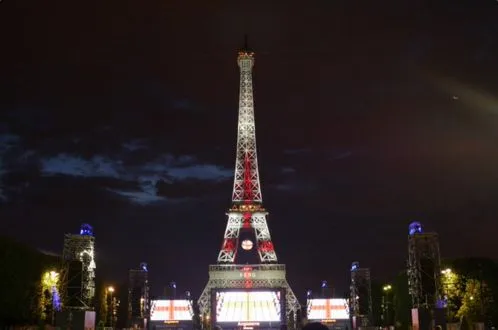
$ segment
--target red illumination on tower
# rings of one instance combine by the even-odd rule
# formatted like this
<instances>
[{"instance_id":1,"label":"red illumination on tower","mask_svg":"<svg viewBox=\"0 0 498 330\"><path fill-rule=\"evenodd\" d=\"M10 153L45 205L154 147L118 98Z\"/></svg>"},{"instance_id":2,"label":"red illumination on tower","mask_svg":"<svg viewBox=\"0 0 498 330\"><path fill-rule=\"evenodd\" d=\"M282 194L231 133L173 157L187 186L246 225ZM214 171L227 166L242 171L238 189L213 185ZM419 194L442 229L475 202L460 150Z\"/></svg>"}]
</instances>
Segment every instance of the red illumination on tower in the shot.
<instances>
[{"instance_id":1,"label":"red illumination on tower","mask_svg":"<svg viewBox=\"0 0 498 330\"><path fill-rule=\"evenodd\" d=\"M239 238L240 230L254 230L256 240L255 245L261 263L276 263L277 259L266 220L267 213L262 206L262 198L257 158L253 94L252 79L252 69L254 65L254 53L246 49L238 53L237 62L240 69L240 86L236 157L232 201L232 207L228 213L228 222L225 233L223 246L218 256L218 263L236 263L237 249Z\"/></svg>"},{"instance_id":2,"label":"red illumination on tower","mask_svg":"<svg viewBox=\"0 0 498 330\"><path fill-rule=\"evenodd\" d=\"M246 266L247 267L243 267L242 272L243 270L244 286L247 290L248 289L253 287L252 276L253 273L251 272L253 271L252 267Z\"/></svg>"},{"instance_id":3,"label":"red illumination on tower","mask_svg":"<svg viewBox=\"0 0 498 330\"><path fill-rule=\"evenodd\" d=\"M243 214L243 227L244 229L248 229L251 228L251 220L252 216L250 212L247 212Z\"/></svg>"},{"instance_id":4,"label":"red illumination on tower","mask_svg":"<svg viewBox=\"0 0 498 330\"><path fill-rule=\"evenodd\" d=\"M279 292L284 292L284 296L279 298L275 303L280 305L284 299L287 317L294 315L301 307L286 279L285 265L278 264L267 221L268 212L263 208L257 157L252 79L252 71L254 63L254 54L245 47L243 51L238 53L237 61L240 71L240 89L235 168L231 208L227 212L228 219L221 248L217 260L217 264L209 266L209 280L200 297L198 302L201 312L205 315L212 315L211 327L215 327L216 315L216 310L219 300L223 296L217 292L227 289L232 290L263 290L274 289Z\"/></svg>"},{"instance_id":5,"label":"red illumination on tower","mask_svg":"<svg viewBox=\"0 0 498 330\"><path fill-rule=\"evenodd\" d=\"M251 178L251 162L247 154L246 155L244 161L244 196L243 198L246 204L251 204L253 201L253 190Z\"/></svg>"}]
</instances>

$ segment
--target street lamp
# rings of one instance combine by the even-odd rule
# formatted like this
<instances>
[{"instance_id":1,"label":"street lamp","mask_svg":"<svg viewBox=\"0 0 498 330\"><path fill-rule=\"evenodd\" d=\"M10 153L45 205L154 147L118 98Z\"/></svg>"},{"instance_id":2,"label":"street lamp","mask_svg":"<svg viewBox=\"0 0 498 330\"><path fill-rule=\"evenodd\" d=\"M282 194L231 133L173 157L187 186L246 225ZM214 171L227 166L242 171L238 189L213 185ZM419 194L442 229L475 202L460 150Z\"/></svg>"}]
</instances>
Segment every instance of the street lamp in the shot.
<instances>
[{"instance_id":1,"label":"street lamp","mask_svg":"<svg viewBox=\"0 0 498 330\"><path fill-rule=\"evenodd\" d=\"M389 284L383 286L383 290L385 293L386 294L382 296L382 302L383 312L382 316L384 319L384 313L386 314L385 317L385 325L389 326L390 325L389 310L389 303L390 305L389 296L390 291L391 293L392 288L393 287Z\"/></svg>"},{"instance_id":2,"label":"street lamp","mask_svg":"<svg viewBox=\"0 0 498 330\"><path fill-rule=\"evenodd\" d=\"M443 270L440 272L444 275L450 275L452 273L452 269L451 268L447 268Z\"/></svg>"},{"instance_id":3,"label":"street lamp","mask_svg":"<svg viewBox=\"0 0 498 330\"><path fill-rule=\"evenodd\" d=\"M106 288L106 291L109 292L110 296L110 309L109 307L110 313L110 325L111 329L113 327L114 311L114 305L113 294L115 290L113 286L110 286Z\"/></svg>"},{"instance_id":4,"label":"street lamp","mask_svg":"<svg viewBox=\"0 0 498 330\"><path fill-rule=\"evenodd\" d=\"M444 302L446 310L446 315L448 322L455 317L456 310L455 309L455 303L451 301L454 299L457 293L455 287L457 283L458 279L458 273L454 271L450 268L446 268L441 271L442 276L441 277L442 286L444 294Z\"/></svg>"}]
</instances>

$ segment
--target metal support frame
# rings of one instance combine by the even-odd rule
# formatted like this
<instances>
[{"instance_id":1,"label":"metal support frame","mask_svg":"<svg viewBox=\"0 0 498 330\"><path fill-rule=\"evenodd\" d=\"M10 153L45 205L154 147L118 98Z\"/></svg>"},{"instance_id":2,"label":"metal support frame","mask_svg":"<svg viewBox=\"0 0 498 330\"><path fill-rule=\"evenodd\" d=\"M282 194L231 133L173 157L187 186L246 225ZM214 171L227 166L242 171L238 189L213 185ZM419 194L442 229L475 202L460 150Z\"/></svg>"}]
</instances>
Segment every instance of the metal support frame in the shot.
<instances>
[{"instance_id":1,"label":"metal support frame","mask_svg":"<svg viewBox=\"0 0 498 330\"><path fill-rule=\"evenodd\" d=\"M62 276L63 280L62 290L63 288L64 306L65 308L80 309L93 309L93 301L95 294L95 272L96 266L94 256L95 237L91 235L66 234L64 240ZM74 276L74 274L69 274L69 266L72 261L78 261L82 263L81 276L81 290L77 297L69 297L67 287L72 280L69 276ZM72 306L67 303L71 298L74 298L80 302L81 306Z\"/></svg>"},{"instance_id":2,"label":"metal support frame","mask_svg":"<svg viewBox=\"0 0 498 330\"><path fill-rule=\"evenodd\" d=\"M209 266L209 280L200 297L198 303L201 313L209 316L211 312L211 294L213 289L238 289L247 290L249 287L253 289L285 289L286 315L288 318L293 312L294 316L301 307L295 295L287 282L285 265L281 264L238 265L222 265L218 264Z\"/></svg>"},{"instance_id":3,"label":"metal support frame","mask_svg":"<svg viewBox=\"0 0 498 330\"><path fill-rule=\"evenodd\" d=\"M355 323L359 326L365 327L366 326L370 326L372 322L372 306L371 283L370 268L360 268L358 262L354 262L351 269L350 301L350 315L355 318ZM366 309L361 307L366 305Z\"/></svg>"},{"instance_id":4,"label":"metal support frame","mask_svg":"<svg viewBox=\"0 0 498 330\"><path fill-rule=\"evenodd\" d=\"M237 248L239 241L239 236L240 230L244 225L244 218L247 217L248 219L247 225L251 227L255 231L256 241L256 247L258 250L259 258L261 263L277 263L277 257L273 246L269 229L266 220L267 212L261 212L265 210L258 208L252 208L250 210L245 210L246 205L242 205L238 210L234 210L227 213L228 217L228 222L225 232L223 244L218 256L218 263L234 263L235 261ZM251 205L246 207L248 208L254 205Z\"/></svg>"},{"instance_id":5,"label":"metal support frame","mask_svg":"<svg viewBox=\"0 0 498 330\"><path fill-rule=\"evenodd\" d=\"M129 272L128 295L128 322L131 327L135 324L140 324L144 327L144 320L149 317L149 308L150 304L149 293L149 287L147 265L142 262L140 269L130 269ZM138 296L140 305L136 307L136 301L134 301Z\"/></svg>"},{"instance_id":6,"label":"metal support frame","mask_svg":"<svg viewBox=\"0 0 498 330\"><path fill-rule=\"evenodd\" d=\"M427 233L418 232L408 236L408 267L409 291L412 298L412 302L413 308L425 308L430 309L434 308L441 299L442 292L441 273L440 255L438 234L433 232Z\"/></svg>"}]
</instances>

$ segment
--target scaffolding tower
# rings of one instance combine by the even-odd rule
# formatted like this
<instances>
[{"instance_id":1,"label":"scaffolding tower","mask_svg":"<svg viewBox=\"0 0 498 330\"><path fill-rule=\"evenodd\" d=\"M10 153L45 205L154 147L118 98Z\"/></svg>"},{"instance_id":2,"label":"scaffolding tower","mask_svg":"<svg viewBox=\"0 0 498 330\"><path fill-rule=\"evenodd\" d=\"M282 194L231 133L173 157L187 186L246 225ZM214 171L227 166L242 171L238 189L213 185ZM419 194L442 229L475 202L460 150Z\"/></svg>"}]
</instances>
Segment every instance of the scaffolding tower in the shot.
<instances>
[{"instance_id":1,"label":"scaffolding tower","mask_svg":"<svg viewBox=\"0 0 498 330\"><path fill-rule=\"evenodd\" d=\"M408 262L408 269L409 291L412 298L412 302L413 308L418 308L431 309L439 306L441 302L442 287L441 278L440 252L438 234L434 232L423 233L422 226L419 222L414 222L409 225L408 248L409 257Z\"/></svg>"},{"instance_id":2,"label":"scaffolding tower","mask_svg":"<svg viewBox=\"0 0 498 330\"><path fill-rule=\"evenodd\" d=\"M351 269L350 301L350 313L352 320L354 329L370 326L372 322L372 306L371 283L370 268L360 268L359 262L353 262Z\"/></svg>"},{"instance_id":3,"label":"scaffolding tower","mask_svg":"<svg viewBox=\"0 0 498 330\"><path fill-rule=\"evenodd\" d=\"M146 321L149 316L149 308L150 304L149 293L148 270L147 263L142 262L138 269L129 269L128 302L128 319L129 327L134 328L146 328Z\"/></svg>"},{"instance_id":4,"label":"scaffolding tower","mask_svg":"<svg viewBox=\"0 0 498 330\"><path fill-rule=\"evenodd\" d=\"M93 301L95 294L95 270L96 266L94 256L95 239L92 227L87 224L82 224L79 234L66 234L64 240L62 276L63 274L64 309L78 309L89 310L93 309Z\"/></svg>"}]
</instances>

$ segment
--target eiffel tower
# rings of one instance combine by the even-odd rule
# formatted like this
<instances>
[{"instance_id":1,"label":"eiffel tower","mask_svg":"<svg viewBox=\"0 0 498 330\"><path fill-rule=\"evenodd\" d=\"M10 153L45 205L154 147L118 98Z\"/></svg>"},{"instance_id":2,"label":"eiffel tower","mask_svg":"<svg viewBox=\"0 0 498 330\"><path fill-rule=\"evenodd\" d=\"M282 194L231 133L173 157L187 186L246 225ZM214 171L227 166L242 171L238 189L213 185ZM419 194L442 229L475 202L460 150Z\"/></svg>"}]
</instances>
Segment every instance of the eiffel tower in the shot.
<instances>
[{"instance_id":1,"label":"eiffel tower","mask_svg":"<svg viewBox=\"0 0 498 330\"><path fill-rule=\"evenodd\" d=\"M282 316L282 321L286 323L290 315L297 312L301 307L286 279L286 271L284 263L279 265L267 223L268 212L263 208L257 158L252 77L252 71L254 64L254 53L248 48L246 39L245 46L238 54L237 62L240 70L240 86L236 159L232 199L232 207L227 211L228 220L222 245L218 257L217 264L209 266L209 280L199 299L198 303L202 314L210 317L212 324L216 322L216 306L211 306L217 302L216 293L222 291L278 291L282 293L280 297L284 299L280 312Z\"/></svg>"}]
</instances>

